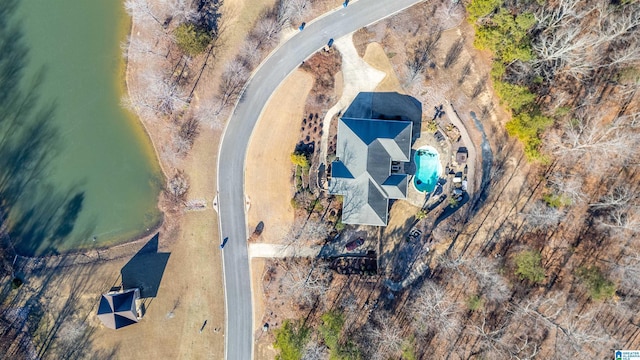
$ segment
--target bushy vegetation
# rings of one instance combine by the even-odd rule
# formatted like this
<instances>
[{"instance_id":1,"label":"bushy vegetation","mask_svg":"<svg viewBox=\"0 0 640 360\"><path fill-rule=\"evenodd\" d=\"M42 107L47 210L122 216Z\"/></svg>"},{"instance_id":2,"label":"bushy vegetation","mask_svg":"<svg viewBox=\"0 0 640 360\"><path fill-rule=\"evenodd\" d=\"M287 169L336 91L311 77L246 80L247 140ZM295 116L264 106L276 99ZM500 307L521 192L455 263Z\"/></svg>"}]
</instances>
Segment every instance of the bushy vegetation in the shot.
<instances>
[{"instance_id":1,"label":"bushy vegetation","mask_svg":"<svg viewBox=\"0 0 640 360\"><path fill-rule=\"evenodd\" d=\"M416 348L415 338L411 336L411 338L405 341L402 346L402 359L405 360L414 360L418 359L415 348Z\"/></svg>"},{"instance_id":2,"label":"bushy vegetation","mask_svg":"<svg viewBox=\"0 0 640 360\"><path fill-rule=\"evenodd\" d=\"M181 23L175 30L174 34L178 47L185 53L192 56L199 55L205 51L213 39L212 35L206 28L198 26L192 23Z\"/></svg>"},{"instance_id":3,"label":"bushy vegetation","mask_svg":"<svg viewBox=\"0 0 640 360\"><path fill-rule=\"evenodd\" d=\"M571 199L565 196L556 194L546 194L544 195L543 196L543 201L549 206L553 208L559 208L565 206L571 205Z\"/></svg>"},{"instance_id":4,"label":"bushy vegetation","mask_svg":"<svg viewBox=\"0 0 640 360\"><path fill-rule=\"evenodd\" d=\"M539 150L541 143L541 135L547 128L553 124L553 119L543 115L535 103L536 95L524 84L520 84L505 80L507 66L517 61L527 62L534 58L531 46L530 31L536 22L534 15L530 11L515 15L504 7L494 13L494 10L502 5L502 0L473 0L467 8L469 18L477 29L474 44L477 48L491 51L495 55L491 73L495 90L502 103L512 110L513 118L507 123L507 129L510 135L518 138L524 144L526 157L531 160L539 160L543 159ZM486 16L482 22L476 21Z\"/></svg>"},{"instance_id":5,"label":"bushy vegetation","mask_svg":"<svg viewBox=\"0 0 640 360\"><path fill-rule=\"evenodd\" d=\"M298 360L302 358L304 347L309 337L310 329L299 322L293 322L286 319L281 328L275 330L275 341L274 348L280 351L276 358L278 360Z\"/></svg>"},{"instance_id":6,"label":"bushy vegetation","mask_svg":"<svg viewBox=\"0 0 640 360\"><path fill-rule=\"evenodd\" d=\"M471 22L475 22L479 19L484 17L488 15L494 11L502 4L502 0L476 0L471 2L467 8L469 15L469 19Z\"/></svg>"},{"instance_id":7,"label":"bushy vegetation","mask_svg":"<svg viewBox=\"0 0 640 360\"><path fill-rule=\"evenodd\" d=\"M306 171L308 171L310 167L310 163L308 158L306 154L298 152L293 152L290 157L293 164L300 167Z\"/></svg>"},{"instance_id":8,"label":"bushy vegetation","mask_svg":"<svg viewBox=\"0 0 640 360\"><path fill-rule=\"evenodd\" d=\"M484 306L484 301L481 297L477 295L472 295L474 296L470 296L467 300L467 306L469 310L474 311L481 310Z\"/></svg>"},{"instance_id":9,"label":"bushy vegetation","mask_svg":"<svg viewBox=\"0 0 640 360\"><path fill-rule=\"evenodd\" d=\"M517 254L515 258L516 268L515 273L523 280L527 280L533 283L540 283L544 281L545 277L545 271L541 264L542 257L539 251L532 250L528 250Z\"/></svg>"},{"instance_id":10,"label":"bushy vegetation","mask_svg":"<svg viewBox=\"0 0 640 360\"><path fill-rule=\"evenodd\" d=\"M615 284L606 278L597 266L590 266L588 267L582 267L577 270L577 276L580 278L587 288L589 292L590 298L596 301L611 298L615 294L616 288Z\"/></svg>"},{"instance_id":11,"label":"bushy vegetation","mask_svg":"<svg viewBox=\"0 0 640 360\"><path fill-rule=\"evenodd\" d=\"M337 360L358 359L360 358L360 354L356 346L348 341L344 344L341 344L340 337L344 324L344 315L335 311L331 311L321 315L321 320L322 322L318 329L319 332L325 344L329 350L329 360Z\"/></svg>"},{"instance_id":12,"label":"bushy vegetation","mask_svg":"<svg viewBox=\"0 0 640 360\"><path fill-rule=\"evenodd\" d=\"M553 124L554 120L535 111L536 112L522 112L515 114L511 120L506 123L506 128L509 135L517 137L523 143L525 154L529 160L543 159L542 155L539 150L542 143L541 135L547 128ZM516 100L516 103L520 104L523 97L528 97L533 94L521 94L522 97ZM512 99L517 95L513 93L505 97ZM495 82L497 88L501 88Z\"/></svg>"}]
</instances>

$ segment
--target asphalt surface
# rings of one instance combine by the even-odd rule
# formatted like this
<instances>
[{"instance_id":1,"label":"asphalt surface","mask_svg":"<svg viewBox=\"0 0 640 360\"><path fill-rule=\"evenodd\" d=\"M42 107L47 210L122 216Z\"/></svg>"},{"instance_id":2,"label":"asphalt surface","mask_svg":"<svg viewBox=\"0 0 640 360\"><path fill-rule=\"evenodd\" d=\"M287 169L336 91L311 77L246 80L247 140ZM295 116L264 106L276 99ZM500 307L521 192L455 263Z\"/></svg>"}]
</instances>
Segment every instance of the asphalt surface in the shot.
<instances>
[{"instance_id":1,"label":"asphalt surface","mask_svg":"<svg viewBox=\"0 0 640 360\"><path fill-rule=\"evenodd\" d=\"M245 216L244 173L246 152L253 129L263 109L270 97L285 78L307 58L326 45L329 40L339 38L424 0L361 0L350 3L347 7L329 13L307 24L306 28L281 45L259 68L249 82L227 125L221 145L218 166L218 206L220 221L221 236L230 238L223 250L223 262L226 310L225 358L229 360L251 359L253 355L253 331L251 282L247 244L248 234Z\"/></svg>"}]
</instances>

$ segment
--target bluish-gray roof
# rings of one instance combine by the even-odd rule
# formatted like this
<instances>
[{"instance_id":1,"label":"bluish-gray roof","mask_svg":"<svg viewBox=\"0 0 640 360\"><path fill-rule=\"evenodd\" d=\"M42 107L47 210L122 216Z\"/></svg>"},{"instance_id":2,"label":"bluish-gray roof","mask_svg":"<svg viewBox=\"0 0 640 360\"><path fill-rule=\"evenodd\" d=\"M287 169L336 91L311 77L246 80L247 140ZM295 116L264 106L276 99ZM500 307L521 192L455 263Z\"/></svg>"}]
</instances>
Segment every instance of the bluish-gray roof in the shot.
<instances>
[{"instance_id":1,"label":"bluish-gray roof","mask_svg":"<svg viewBox=\"0 0 640 360\"><path fill-rule=\"evenodd\" d=\"M339 120L338 127L337 160L332 163L332 177L329 186L329 193L344 195L342 220L344 223L386 226L388 214L388 199L406 199L407 181L407 174L391 174L391 161L408 162L410 157L412 130L412 121L392 120L360 119L343 117Z\"/></svg>"}]
</instances>

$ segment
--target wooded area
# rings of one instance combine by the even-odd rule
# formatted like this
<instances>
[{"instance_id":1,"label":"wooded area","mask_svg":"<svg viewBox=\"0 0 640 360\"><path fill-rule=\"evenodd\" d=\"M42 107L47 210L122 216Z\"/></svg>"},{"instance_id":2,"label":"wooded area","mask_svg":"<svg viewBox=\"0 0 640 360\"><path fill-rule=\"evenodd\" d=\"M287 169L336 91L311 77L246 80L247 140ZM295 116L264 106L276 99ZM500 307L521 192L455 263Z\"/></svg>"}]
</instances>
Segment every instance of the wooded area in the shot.
<instances>
[{"instance_id":1,"label":"wooded area","mask_svg":"<svg viewBox=\"0 0 640 360\"><path fill-rule=\"evenodd\" d=\"M640 82L640 5L636 2L558 0L545 2L525 1L473 0L466 4L468 20L475 30L474 47L491 53L490 85L511 116L490 140L495 158L489 174L490 190L476 197L444 226L451 245L445 255L431 261L430 271L409 289L394 293L385 284L385 276L323 276L321 263L308 264L315 279L323 279L322 290L307 292L314 295L314 302L290 300L290 305L303 315L299 320L288 320L275 333L275 346L281 359L385 359L450 358L455 359L612 358L614 349L634 349L640 347L640 291L640 198L638 194L640 154L640 113L637 92ZM420 88L429 76L430 67L455 68L462 41L441 45L441 31L432 26L429 33L408 48L405 87ZM441 63L434 64L434 49L440 45L448 49ZM471 71L470 64L461 63L460 86ZM300 267L299 261L275 263L280 269ZM483 93L484 81L474 87L472 99ZM500 134L507 133L520 141L521 145ZM284 280L272 272L270 282ZM424 6L449 6L445 3Z\"/></svg>"}]
</instances>

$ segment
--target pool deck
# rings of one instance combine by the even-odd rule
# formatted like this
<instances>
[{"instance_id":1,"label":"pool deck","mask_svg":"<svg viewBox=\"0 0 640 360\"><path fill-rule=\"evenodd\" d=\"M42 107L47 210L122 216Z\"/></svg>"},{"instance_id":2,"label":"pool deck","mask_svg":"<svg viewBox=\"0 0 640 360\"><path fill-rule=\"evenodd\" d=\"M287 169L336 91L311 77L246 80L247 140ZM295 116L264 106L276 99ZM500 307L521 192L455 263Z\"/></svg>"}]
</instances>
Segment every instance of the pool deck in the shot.
<instances>
[{"instance_id":1,"label":"pool deck","mask_svg":"<svg viewBox=\"0 0 640 360\"><path fill-rule=\"evenodd\" d=\"M411 155L412 161L405 164L405 171L409 176L409 180L411 183L408 187L406 200L413 205L419 207L426 205L425 200L427 194L418 191L413 184L414 178L416 171L416 165L414 161L415 152L420 148L424 146L430 146L437 150L443 171L443 177L448 158L449 160L452 156L451 143L448 138L447 138L442 146L434 137L432 132L427 131L423 131L412 146Z\"/></svg>"},{"instance_id":2,"label":"pool deck","mask_svg":"<svg viewBox=\"0 0 640 360\"><path fill-rule=\"evenodd\" d=\"M445 117L437 120L438 126L438 130L444 134L444 141L438 142L434 136L434 131L425 130L421 132L412 146L411 157L412 161L404 164L404 170L409 176L410 183L408 187L406 200L413 205L422 208L437 202L437 198L431 198L427 201L427 194L418 191L413 184L414 178L416 171L416 165L413 159L417 150L422 147L427 146L431 146L437 150L443 171L441 175L446 181L443 187L443 193L449 195L453 179L453 176L446 173L447 166L457 172L462 172L466 164L468 168L466 176L468 180L467 187L467 193L472 194L475 187L475 171L476 151L474 143L472 142L464 125L449 102L446 106ZM466 147L468 151L468 158L465 164L457 164L455 157L457 151L460 146ZM461 138L454 142L446 133L444 127L448 124L454 125L458 130Z\"/></svg>"}]
</instances>

